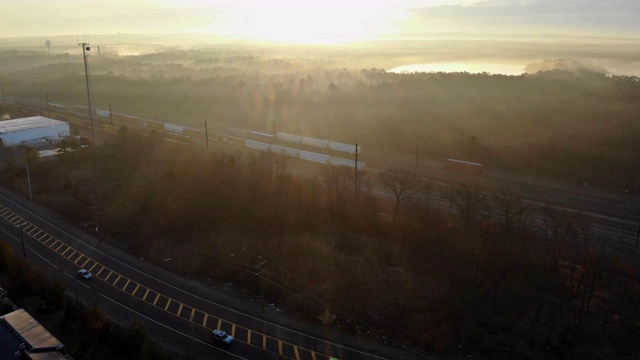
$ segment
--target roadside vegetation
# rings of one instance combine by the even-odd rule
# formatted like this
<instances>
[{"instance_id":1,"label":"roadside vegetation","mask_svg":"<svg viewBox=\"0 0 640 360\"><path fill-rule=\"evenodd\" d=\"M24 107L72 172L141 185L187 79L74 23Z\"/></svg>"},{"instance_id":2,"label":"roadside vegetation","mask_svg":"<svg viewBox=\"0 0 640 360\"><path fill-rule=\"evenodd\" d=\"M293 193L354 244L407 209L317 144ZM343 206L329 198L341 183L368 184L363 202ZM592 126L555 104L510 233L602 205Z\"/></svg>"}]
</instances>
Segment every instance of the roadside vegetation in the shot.
<instances>
[{"instance_id":1,"label":"roadside vegetation","mask_svg":"<svg viewBox=\"0 0 640 360\"><path fill-rule=\"evenodd\" d=\"M276 156L215 151L209 155L182 145L176 145L122 128L111 141L95 148L81 148L50 161L29 159L34 199L80 224L99 222L99 237L148 260L196 278L230 282L259 295L262 280L266 300L307 319L429 351L491 359L634 358L640 356L640 275L639 265L625 263L605 246L616 235L593 232L587 219L546 209L545 231L533 231L528 218L532 209L507 189L481 189L465 183L452 183L443 190L436 190L428 180L415 178L411 173L394 168L378 175L395 197L390 204L375 197L365 185L373 180L362 174L360 192L355 190L352 170L328 167L315 176L297 176L285 170L293 166L290 161ZM4 184L27 195L26 172L15 154L9 153L2 175ZM449 211L439 210L438 201L450 203Z\"/></svg>"},{"instance_id":2,"label":"roadside vegetation","mask_svg":"<svg viewBox=\"0 0 640 360\"><path fill-rule=\"evenodd\" d=\"M147 336L145 328L139 323L134 321L126 327L111 322L106 319L99 308L94 305L84 306L65 294L66 286L58 277L64 274L51 274L45 275L16 254L6 242L2 241L0 245L0 285L7 291L7 295L12 301L26 310L50 332L65 345L65 349L74 359L117 360L169 360L173 358L159 349L158 345Z\"/></svg>"}]
</instances>

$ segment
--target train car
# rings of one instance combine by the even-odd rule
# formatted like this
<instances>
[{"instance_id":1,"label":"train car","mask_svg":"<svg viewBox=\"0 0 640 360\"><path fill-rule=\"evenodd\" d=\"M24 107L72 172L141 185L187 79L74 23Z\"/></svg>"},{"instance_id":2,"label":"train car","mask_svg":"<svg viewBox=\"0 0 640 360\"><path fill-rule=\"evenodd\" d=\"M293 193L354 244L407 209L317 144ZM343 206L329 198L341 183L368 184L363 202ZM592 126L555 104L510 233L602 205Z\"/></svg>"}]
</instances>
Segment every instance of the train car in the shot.
<instances>
[{"instance_id":1,"label":"train car","mask_svg":"<svg viewBox=\"0 0 640 360\"><path fill-rule=\"evenodd\" d=\"M59 104L53 103L49 103L49 111L53 113L63 114L67 114L68 110L67 106Z\"/></svg>"},{"instance_id":2,"label":"train car","mask_svg":"<svg viewBox=\"0 0 640 360\"><path fill-rule=\"evenodd\" d=\"M224 143L236 145L244 147L247 140L238 137L227 135L223 135L222 138L222 140Z\"/></svg>"},{"instance_id":3,"label":"train car","mask_svg":"<svg viewBox=\"0 0 640 360\"><path fill-rule=\"evenodd\" d=\"M330 164L334 166L342 166L354 168L354 164L360 172L361 171L365 168L366 164L365 162L359 161L356 164L354 160L337 157L330 157L329 161L329 165Z\"/></svg>"},{"instance_id":4,"label":"train car","mask_svg":"<svg viewBox=\"0 0 640 360\"><path fill-rule=\"evenodd\" d=\"M267 142L272 143L275 138L275 136L271 134L254 131L249 131L249 137L258 141Z\"/></svg>"},{"instance_id":5,"label":"train car","mask_svg":"<svg viewBox=\"0 0 640 360\"><path fill-rule=\"evenodd\" d=\"M482 175L484 171L484 167L483 164L453 159L447 159L446 165L446 169L450 171Z\"/></svg>"}]
</instances>

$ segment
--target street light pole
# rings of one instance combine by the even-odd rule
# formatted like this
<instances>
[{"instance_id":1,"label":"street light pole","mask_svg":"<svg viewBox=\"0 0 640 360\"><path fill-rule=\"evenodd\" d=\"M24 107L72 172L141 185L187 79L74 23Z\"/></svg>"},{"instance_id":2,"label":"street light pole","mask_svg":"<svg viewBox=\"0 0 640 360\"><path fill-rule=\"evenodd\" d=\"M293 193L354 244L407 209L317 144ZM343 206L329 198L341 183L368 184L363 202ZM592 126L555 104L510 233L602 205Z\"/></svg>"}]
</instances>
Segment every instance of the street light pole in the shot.
<instances>
[{"instance_id":1,"label":"street light pole","mask_svg":"<svg viewBox=\"0 0 640 360\"><path fill-rule=\"evenodd\" d=\"M194 338L193 321L193 315L190 316L191 334L191 338L192 358L195 359L195 348L194 344L195 340Z\"/></svg>"},{"instance_id":2,"label":"street light pole","mask_svg":"<svg viewBox=\"0 0 640 360\"><path fill-rule=\"evenodd\" d=\"M99 243L100 245L101 243L101 237L97 234L99 231L99 225L97 213L96 209L100 207L100 206L97 205L95 206L90 207L90 210L92 210L94 217L96 235L98 237Z\"/></svg>"},{"instance_id":3,"label":"street light pole","mask_svg":"<svg viewBox=\"0 0 640 360\"><path fill-rule=\"evenodd\" d=\"M262 278L262 273L265 271L264 266L265 265L267 261L263 260L262 262L257 265L259 271L256 274L259 278L260 293L261 309L263 315L265 307L264 304L263 283Z\"/></svg>"},{"instance_id":4,"label":"street light pole","mask_svg":"<svg viewBox=\"0 0 640 360\"><path fill-rule=\"evenodd\" d=\"M92 143L96 144L95 143L94 129L93 125L92 110L91 95L90 90L89 73L87 56L86 52L90 50L89 43L79 43L78 45L82 46L84 64L87 93L88 101L89 113L90 123L92 138Z\"/></svg>"},{"instance_id":5,"label":"street light pole","mask_svg":"<svg viewBox=\"0 0 640 360\"><path fill-rule=\"evenodd\" d=\"M24 241L23 230L23 226L27 223L23 222L18 225L15 226L20 228L21 240L23 252L23 257L26 261L26 249Z\"/></svg>"},{"instance_id":6,"label":"street light pole","mask_svg":"<svg viewBox=\"0 0 640 360\"><path fill-rule=\"evenodd\" d=\"M31 185L31 181L29 167L29 162L27 159L26 164L26 170L28 179L28 186L30 198L31 203L33 203L32 189Z\"/></svg>"},{"instance_id":7,"label":"street light pole","mask_svg":"<svg viewBox=\"0 0 640 360\"><path fill-rule=\"evenodd\" d=\"M47 109L48 117L51 117L50 108L49 103L48 92L45 93L46 97Z\"/></svg>"}]
</instances>

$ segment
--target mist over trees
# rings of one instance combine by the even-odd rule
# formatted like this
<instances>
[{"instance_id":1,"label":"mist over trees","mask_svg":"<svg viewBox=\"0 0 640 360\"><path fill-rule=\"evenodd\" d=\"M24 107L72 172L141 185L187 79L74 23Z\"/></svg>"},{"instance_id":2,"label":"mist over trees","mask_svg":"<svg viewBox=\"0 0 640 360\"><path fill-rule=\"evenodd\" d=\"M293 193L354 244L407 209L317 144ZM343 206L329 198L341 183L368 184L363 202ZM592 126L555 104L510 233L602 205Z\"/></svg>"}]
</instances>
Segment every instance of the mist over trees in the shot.
<instances>
[{"instance_id":1,"label":"mist over trees","mask_svg":"<svg viewBox=\"0 0 640 360\"><path fill-rule=\"evenodd\" d=\"M459 73L391 73L379 68L359 68L368 56L381 63L392 51L329 49L288 51L284 48L242 47L228 45L198 50L173 49L134 56L116 56L107 50L99 56L95 52L89 57L95 106L104 109L111 104L115 112L129 113L202 129L204 121L265 132L280 131L347 142L360 142L368 153L410 158L416 144L426 156L436 159L453 157L483 163L492 168L555 178L567 181L634 190L640 189L640 164L635 160L640 148L640 102L640 83L636 77L605 75L601 66L567 59L545 60L530 63L526 68L533 73L517 76ZM10 50L0 52L3 63L0 75L7 96L43 99L46 92L51 102L84 105L86 101L82 56L65 53L47 54L43 52Z\"/></svg>"},{"instance_id":2,"label":"mist over trees","mask_svg":"<svg viewBox=\"0 0 640 360\"><path fill-rule=\"evenodd\" d=\"M90 151L70 142L62 144L71 150L50 163L33 159L30 166L32 178L48 180L32 184L36 201L49 206L82 224L100 219L100 236L135 254L193 276L228 282L257 291L256 267L264 262L265 296L297 315L357 332L394 336L418 348L481 358L597 358L600 351L624 357L639 353L635 340L640 322L639 268L612 258L605 248L617 235L596 233L579 213L564 213L526 203L508 189L485 189L460 182L441 187L407 170L391 168L376 175L363 175L358 193L352 169L328 166L315 176L296 176L286 170L297 160L263 154L243 155L217 151L210 154L122 128L109 142ZM635 191L640 190L640 122L640 84L636 76L610 76L595 65L559 57L529 63L530 74L518 76L459 73L393 73L374 65L400 49L366 50L246 48L231 45L197 50L176 48L120 57L111 48L89 58L96 107L203 129L203 122L267 132L280 131L362 145L365 154L378 154L412 160L417 144L423 156L439 159L452 158L483 163L492 171L503 170ZM41 99L47 94L51 103L84 106L86 98L82 58L76 54L0 50L0 79L7 97ZM5 184L26 193L24 167L10 154L1 175ZM377 181L393 196L385 203L364 184ZM544 217L545 232L535 232L528 220L532 213ZM438 205L448 203L448 212ZM161 262L171 256L171 265Z\"/></svg>"}]
</instances>

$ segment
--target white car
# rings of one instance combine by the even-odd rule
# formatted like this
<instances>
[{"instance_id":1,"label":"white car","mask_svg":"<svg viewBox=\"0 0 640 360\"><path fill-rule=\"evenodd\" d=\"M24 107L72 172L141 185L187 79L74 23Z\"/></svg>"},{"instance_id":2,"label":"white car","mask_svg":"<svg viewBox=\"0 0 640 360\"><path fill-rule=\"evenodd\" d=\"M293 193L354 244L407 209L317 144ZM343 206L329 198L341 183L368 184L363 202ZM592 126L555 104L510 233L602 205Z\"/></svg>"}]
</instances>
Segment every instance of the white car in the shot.
<instances>
[{"instance_id":1,"label":"white car","mask_svg":"<svg viewBox=\"0 0 640 360\"><path fill-rule=\"evenodd\" d=\"M217 330L213 330L212 334L211 334L213 339L220 342L227 344L231 344L233 340L232 336L231 336L227 334L223 331L219 329L215 329Z\"/></svg>"},{"instance_id":2,"label":"white car","mask_svg":"<svg viewBox=\"0 0 640 360\"><path fill-rule=\"evenodd\" d=\"M82 269L78 271L78 276L85 279L90 279L92 278L92 274L87 270L86 269Z\"/></svg>"}]
</instances>

